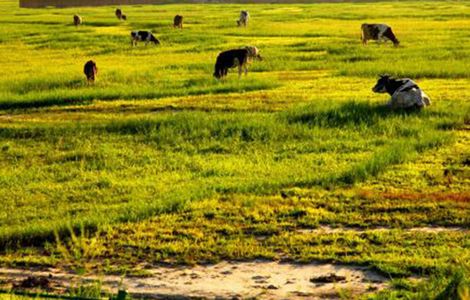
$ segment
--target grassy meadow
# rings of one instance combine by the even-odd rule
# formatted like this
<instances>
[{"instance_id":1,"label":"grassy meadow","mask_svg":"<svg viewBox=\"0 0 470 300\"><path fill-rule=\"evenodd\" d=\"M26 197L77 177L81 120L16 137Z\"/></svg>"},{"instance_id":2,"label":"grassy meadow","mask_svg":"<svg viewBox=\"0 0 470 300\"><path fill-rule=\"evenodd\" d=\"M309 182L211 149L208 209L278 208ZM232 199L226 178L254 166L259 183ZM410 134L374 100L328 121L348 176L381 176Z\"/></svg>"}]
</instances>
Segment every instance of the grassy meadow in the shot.
<instances>
[{"instance_id":1,"label":"grassy meadow","mask_svg":"<svg viewBox=\"0 0 470 300\"><path fill-rule=\"evenodd\" d=\"M114 7L19 9L17 0L0 1L0 204L0 266L52 266L108 272L141 273L140 264L214 262L225 259L280 259L304 262L321 260L367 265L395 279L395 289L376 296L387 299L404 295L429 299L440 293L455 274L470 275L470 166L470 1L423 1L321 4L280 4L238 5L233 4L122 6L129 21L121 22L114 15ZM384 106L389 96L371 92L379 73L413 78L430 97L434 105L420 112L391 111ZM218 52L247 45L257 46L265 60L251 64L248 76L239 79L234 69L223 82L211 77ZM390 24L401 43L397 49L389 43L361 45L360 24L377 22ZM130 30L151 30L163 44L130 46ZM96 84L87 85L82 67L89 58L95 60L99 68ZM247 28L235 27L240 9L248 9L252 17ZM403 279L410 275L431 276L427 285L417 286ZM184 30L173 29L172 20L175 14L185 15ZM438 232L409 230L414 228L437 226L460 230ZM313 229L323 226L357 229L319 233ZM85 24L75 28L71 18L76 12L82 16Z\"/></svg>"}]
</instances>

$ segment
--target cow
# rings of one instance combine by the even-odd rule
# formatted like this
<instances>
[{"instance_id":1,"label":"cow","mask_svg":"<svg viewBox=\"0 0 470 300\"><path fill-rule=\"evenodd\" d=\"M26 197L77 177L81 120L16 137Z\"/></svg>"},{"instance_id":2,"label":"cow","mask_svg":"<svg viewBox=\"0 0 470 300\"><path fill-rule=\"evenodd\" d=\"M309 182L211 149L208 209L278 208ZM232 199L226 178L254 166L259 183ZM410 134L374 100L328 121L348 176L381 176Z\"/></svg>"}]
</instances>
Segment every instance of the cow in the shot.
<instances>
[{"instance_id":1,"label":"cow","mask_svg":"<svg viewBox=\"0 0 470 300\"><path fill-rule=\"evenodd\" d=\"M213 76L218 79L222 78L227 75L228 69L231 68L238 67L239 79L244 68L246 76L248 71L248 64L254 59L263 60L257 48L252 46L248 46L241 49L235 49L222 52L219 54L216 60L215 69Z\"/></svg>"},{"instance_id":2,"label":"cow","mask_svg":"<svg viewBox=\"0 0 470 300\"><path fill-rule=\"evenodd\" d=\"M115 14L116 16L120 21L122 18L122 10L118 8L115 10Z\"/></svg>"},{"instance_id":3,"label":"cow","mask_svg":"<svg viewBox=\"0 0 470 300\"><path fill-rule=\"evenodd\" d=\"M388 75L380 75L380 77L376 84L372 89L373 92L378 93L387 93L392 96L387 105L394 109L399 108L409 109L410 108L416 108L420 109L427 106L431 105L430 99L420 88L414 81L408 78L396 79Z\"/></svg>"},{"instance_id":4,"label":"cow","mask_svg":"<svg viewBox=\"0 0 470 300\"><path fill-rule=\"evenodd\" d=\"M390 40L393 42L394 46L398 46L400 43L392 31L391 27L385 24L367 24L365 23L361 25L361 30L362 34L361 38L363 45L366 45L368 40L375 40L379 41L384 40Z\"/></svg>"},{"instance_id":5,"label":"cow","mask_svg":"<svg viewBox=\"0 0 470 300\"><path fill-rule=\"evenodd\" d=\"M183 27L183 16L179 15L177 15L174 17L173 24L174 28L178 28L182 29Z\"/></svg>"},{"instance_id":6,"label":"cow","mask_svg":"<svg viewBox=\"0 0 470 300\"><path fill-rule=\"evenodd\" d=\"M149 42L153 42L155 45L160 44L160 41L149 31L132 31L131 34L131 42L132 46L138 45L136 44L140 41L141 41L145 42L146 46Z\"/></svg>"},{"instance_id":7,"label":"cow","mask_svg":"<svg viewBox=\"0 0 470 300\"><path fill-rule=\"evenodd\" d=\"M94 83L98 70L98 69L95 62L93 60L89 60L84 66L84 74L86 75L88 84L89 83Z\"/></svg>"},{"instance_id":8,"label":"cow","mask_svg":"<svg viewBox=\"0 0 470 300\"><path fill-rule=\"evenodd\" d=\"M83 22L82 17L78 15L74 15L73 17L73 21L75 26L81 25Z\"/></svg>"},{"instance_id":9,"label":"cow","mask_svg":"<svg viewBox=\"0 0 470 300\"><path fill-rule=\"evenodd\" d=\"M241 10L239 20L237 20L237 24L239 27L243 25L245 27L247 26L249 18L250 17L248 11Z\"/></svg>"}]
</instances>

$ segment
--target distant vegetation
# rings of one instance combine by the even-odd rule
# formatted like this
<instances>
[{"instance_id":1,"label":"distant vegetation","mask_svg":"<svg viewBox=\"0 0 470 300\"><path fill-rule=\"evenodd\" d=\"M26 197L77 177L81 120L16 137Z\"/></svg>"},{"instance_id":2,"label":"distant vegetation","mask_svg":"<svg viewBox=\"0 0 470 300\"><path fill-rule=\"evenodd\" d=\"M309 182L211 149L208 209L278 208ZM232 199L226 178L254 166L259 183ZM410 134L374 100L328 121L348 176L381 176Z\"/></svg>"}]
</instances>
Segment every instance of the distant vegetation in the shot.
<instances>
[{"instance_id":1,"label":"distant vegetation","mask_svg":"<svg viewBox=\"0 0 470 300\"><path fill-rule=\"evenodd\" d=\"M122 6L129 20L123 23L114 16L114 7L25 10L11 0L0 2L0 66L0 202L6 209L0 211L0 265L60 265L68 267L107 260L107 271L133 269L138 259L191 263L224 259L273 258L280 252L297 261L320 259L366 264L393 276L436 274L446 278L457 267L467 268L470 255L468 236L459 232L446 235L408 232L402 228L432 225L470 227L467 182L462 174L468 171L468 131L460 132L469 125L470 11L468 2L439 2L373 3L333 4L251 5L220 4L202 5ZM391 111L383 105L389 96L373 94L371 89L380 73L413 78L431 98L434 105L422 112ZM220 51L252 44L260 49L265 61L253 63L248 76L238 79L235 70L221 83L212 77L215 58ZM389 43L360 45L360 24L364 22L384 22L392 26L402 45L396 49ZM387 233L342 233L308 238L290 231L294 228L314 228L320 225L369 227L384 226L393 230ZM162 41L162 46L130 46L130 30L149 29ZM82 66L89 59L96 60L99 70L95 85L87 85ZM400 178L400 168L426 158L436 165L413 169ZM235 27L240 9L248 9L252 17L247 28ZM138 240L158 228L167 228L168 240L153 235L152 242ZM69 255L86 249L92 239L100 246L88 257ZM185 29L177 30L171 26L175 14L185 15ZM132 243L136 261L131 260L118 250ZM85 241L77 248L68 237L82 234ZM74 13L82 15L84 24L75 28L72 23ZM401 191L392 199L381 198L389 189ZM371 198L358 191L363 189L381 192ZM272 237L262 244L254 238L261 233ZM209 224L198 230L195 220L203 218ZM443 174L443 168L456 175L451 183ZM421 193L414 201L404 197L404 193ZM437 201L426 192L446 193ZM180 232L186 226L205 233ZM426 175L426 168L436 169L440 175ZM248 207L240 221L231 218ZM200 244L189 252L194 237ZM442 154L439 149L452 149L456 152ZM253 231L239 229L253 223ZM269 211L281 203L284 207ZM442 290L439 284L432 293Z\"/></svg>"}]
</instances>

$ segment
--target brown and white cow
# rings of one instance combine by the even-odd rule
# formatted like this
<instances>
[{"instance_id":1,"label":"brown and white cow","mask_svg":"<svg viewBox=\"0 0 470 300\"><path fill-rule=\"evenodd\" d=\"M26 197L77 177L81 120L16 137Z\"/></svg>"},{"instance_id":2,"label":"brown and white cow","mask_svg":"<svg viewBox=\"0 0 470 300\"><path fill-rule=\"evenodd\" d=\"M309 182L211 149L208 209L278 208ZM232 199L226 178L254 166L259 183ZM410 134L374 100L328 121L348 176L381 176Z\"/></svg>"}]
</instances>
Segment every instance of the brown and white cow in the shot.
<instances>
[{"instance_id":1,"label":"brown and white cow","mask_svg":"<svg viewBox=\"0 0 470 300\"><path fill-rule=\"evenodd\" d=\"M86 75L88 84L89 83L93 83L95 80L98 70L98 69L95 62L93 60L89 60L84 66L84 74Z\"/></svg>"},{"instance_id":2,"label":"brown and white cow","mask_svg":"<svg viewBox=\"0 0 470 300\"><path fill-rule=\"evenodd\" d=\"M391 27L385 24L367 24L365 23L361 25L361 32L362 34L361 39L363 44L366 45L368 40L375 40L379 41L384 40L390 40L393 42L394 46L398 46L400 42L398 40L392 30Z\"/></svg>"},{"instance_id":3,"label":"brown and white cow","mask_svg":"<svg viewBox=\"0 0 470 300\"><path fill-rule=\"evenodd\" d=\"M183 16L179 15L177 15L174 17L173 24L174 28L178 28L182 29L183 27Z\"/></svg>"},{"instance_id":4,"label":"brown and white cow","mask_svg":"<svg viewBox=\"0 0 470 300\"><path fill-rule=\"evenodd\" d=\"M81 25L83 22L83 21L82 17L78 15L74 15L73 17L73 21L75 26Z\"/></svg>"},{"instance_id":5,"label":"brown and white cow","mask_svg":"<svg viewBox=\"0 0 470 300\"><path fill-rule=\"evenodd\" d=\"M240 77L244 69L245 75L247 75L248 69L248 64L254 59L263 60L257 48L252 46L248 46L241 49L235 49L222 52L218 55L215 66L215 70L213 75L218 79L222 78L227 75L229 67L230 68L238 67L238 73Z\"/></svg>"}]
</instances>

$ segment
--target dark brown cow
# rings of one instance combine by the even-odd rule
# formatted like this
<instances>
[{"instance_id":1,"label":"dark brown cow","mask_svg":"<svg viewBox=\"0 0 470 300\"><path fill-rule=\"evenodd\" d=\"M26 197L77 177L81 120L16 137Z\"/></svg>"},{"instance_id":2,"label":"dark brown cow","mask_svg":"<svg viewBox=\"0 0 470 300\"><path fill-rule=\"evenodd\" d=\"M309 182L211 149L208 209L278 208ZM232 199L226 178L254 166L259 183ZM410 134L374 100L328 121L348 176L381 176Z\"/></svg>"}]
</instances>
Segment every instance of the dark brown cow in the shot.
<instances>
[{"instance_id":1,"label":"dark brown cow","mask_svg":"<svg viewBox=\"0 0 470 300\"><path fill-rule=\"evenodd\" d=\"M83 22L82 17L81 17L78 15L74 15L73 17L73 21L75 26L81 25Z\"/></svg>"},{"instance_id":2,"label":"dark brown cow","mask_svg":"<svg viewBox=\"0 0 470 300\"><path fill-rule=\"evenodd\" d=\"M98 69L95 62L93 60L89 60L84 66L84 74L86 75L88 84L89 83L93 83L95 80L98 70Z\"/></svg>"},{"instance_id":3,"label":"dark brown cow","mask_svg":"<svg viewBox=\"0 0 470 300\"><path fill-rule=\"evenodd\" d=\"M115 10L115 14L117 18L121 20L122 18L122 10L118 8L118 9Z\"/></svg>"},{"instance_id":4,"label":"dark brown cow","mask_svg":"<svg viewBox=\"0 0 470 300\"><path fill-rule=\"evenodd\" d=\"M248 71L248 63L253 59L263 60L262 59L257 48L252 46L248 46L241 49L235 49L222 52L218 55L215 66L215 70L213 75L218 79L222 78L227 75L228 69L238 67L239 78L244 70L246 75Z\"/></svg>"},{"instance_id":5,"label":"dark brown cow","mask_svg":"<svg viewBox=\"0 0 470 300\"><path fill-rule=\"evenodd\" d=\"M174 28L178 28L182 29L183 27L183 16L179 15L176 15L174 18L174 25L173 23Z\"/></svg>"}]
</instances>

